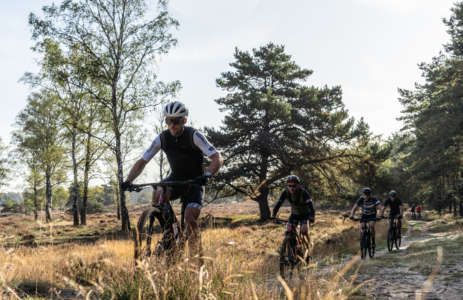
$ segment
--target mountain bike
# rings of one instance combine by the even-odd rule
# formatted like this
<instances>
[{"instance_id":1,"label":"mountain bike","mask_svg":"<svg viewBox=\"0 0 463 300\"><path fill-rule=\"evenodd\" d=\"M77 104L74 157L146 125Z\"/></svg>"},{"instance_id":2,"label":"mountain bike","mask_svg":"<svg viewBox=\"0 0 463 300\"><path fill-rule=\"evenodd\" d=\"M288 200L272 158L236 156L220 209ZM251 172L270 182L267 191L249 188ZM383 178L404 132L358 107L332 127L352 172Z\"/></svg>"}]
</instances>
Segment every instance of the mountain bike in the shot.
<instances>
[{"instance_id":1,"label":"mountain bike","mask_svg":"<svg viewBox=\"0 0 463 300\"><path fill-rule=\"evenodd\" d=\"M280 256L279 265L280 275L283 279L288 278L288 280L291 280L296 266L299 271L303 261L308 265L310 261L309 249L305 249L300 233L297 232L297 225L301 222L306 220L285 220L276 218L277 224L287 224L287 229L285 232L285 237L282 244L280 251Z\"/></svg>"},{"instance_id":2,"label":"mountain bike","mask_svg":"<svg viewBox=\"0 0 463 300\"><path fill-rule=\"evenodd\" d=\"M188 181L169 181L156 183L140 184L133 184L129 189L130 192L134 191L139 192L145 188L151 186L155 191L158 187L162 187L162 191L158 205L153 205L142 212L137 224L136 231L134 238L134 257L135 261L142 259L143 256L150 257L153 253L159 256L165 253L169 259L175 248L182 248L188 238L183 232L185 228L184 222L185 206L186 201L182 197L181 218L181 223L180 225L166 195L169 186L180 185L199 186L192 180ZM155 244L155 251L152 252L153 238L156 225L159 225L162 230L162 238Z\"/></svg>"},{"instance_id":3,"label":"mountain bike","mask_svg":"<svg viewBox=\"0 0 463 300\"><path fill-rule=\"evenodd\" d=\"M374 258L375 248L371 246L371 234L370 229L368 225L371 220L372 222L372 219L364 219L354 218L351 220L355 221L359 221L364 223L361 230L360 246L361 250L361 259L366 259L367 254L367 250L370 258ZM380 220L380 217L375 219Z\"/></svg>"},{"instance_id":4,"label":"mountain bike","mask_svg":"<svg viewBox=\"0 0 463 300\"><path fill-rule=\"evenodd\" d=\"M400 249L399 248L401 244L401 237L398 237L398 227L396 222L397 218L392 216L389 216L388 219L392 219L392 224L388 229L387 241L389 253L393 249L393 245L395 242L396 249Z\"/></svg>"}]
</instances>

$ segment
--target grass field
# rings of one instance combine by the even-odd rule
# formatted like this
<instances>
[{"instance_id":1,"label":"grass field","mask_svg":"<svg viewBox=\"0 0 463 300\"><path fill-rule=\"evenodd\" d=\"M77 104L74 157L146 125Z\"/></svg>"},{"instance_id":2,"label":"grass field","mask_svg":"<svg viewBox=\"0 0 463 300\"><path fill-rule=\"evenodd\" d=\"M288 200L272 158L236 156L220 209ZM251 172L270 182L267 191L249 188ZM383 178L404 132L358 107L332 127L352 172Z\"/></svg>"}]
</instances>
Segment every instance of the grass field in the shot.
<instances>
[{"instance_id":1,"label":"grass field","mask_svg":"<svg viewBox=\"0 0 463 300\"><path fill-rule=\"evenodd\" d=\"M131 239L120 235L115 228L114 216L110 213L93 216L88 226L72 227L65 218L50 225L32 222L24 217L11 217L3 219L2 230L2 243L7 246L0 253L0 277L2 295L8 299L16 297L23 299L40 299L54 291L53 298L75 299L80 291L80 297L91 299L295 299L347 299L349 294L356 295L361 289L353 281L361 264L352 262L346 265L339 263L350 261L358 251L359 237L358 223L345 219L342 211L324 211L317 214L315 226L310 229L313 259L311 266L305 266L300 279L294 280L287 285L278 279L278 252L284 237L285 226L259 222L257 215L240 214L216 219L209 217L203 221L202 237L205 265L199 267L197 258L190 257L188 249L179 255L176 261L168 264L163 260L152 258L143 262L142 267L136 267L133 258L133 243ZM378 250L385 247L386 223L382 221L377 223L377 240ZM288 217L288 211L283 210L281 217ZM136 211L131 213L132 220L136 220Z\"/></svg>"}]
</instances>

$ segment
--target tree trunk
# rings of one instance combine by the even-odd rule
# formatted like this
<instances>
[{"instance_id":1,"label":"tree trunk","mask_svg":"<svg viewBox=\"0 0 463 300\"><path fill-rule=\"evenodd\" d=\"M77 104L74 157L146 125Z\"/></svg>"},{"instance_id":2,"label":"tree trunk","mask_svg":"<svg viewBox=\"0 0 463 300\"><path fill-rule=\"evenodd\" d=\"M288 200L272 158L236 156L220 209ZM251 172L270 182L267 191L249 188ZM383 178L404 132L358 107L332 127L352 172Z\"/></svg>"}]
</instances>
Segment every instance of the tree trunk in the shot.
<instances>
[{"instance_id":1,"label":"tree trunk","mask_svg":"<svg viewBox=\"0 0 463 300\"><path fill-rule=\"evenodd\" d=\"M457 217L457 202L455 198L453 199L454 211L454 217Z\"/></svg>"},{"instance_id":2,"label":"tree trunk","mask_svg":"<svg viewBox=\"0 0 463 300\"><path fill-rule=\"evenodd\" d=\"M46 214L46 222L50 222L52 221L51 214L52 200L51 181L51 175L47 174L46 174L46 206L45 210Z\"/></svg>"},{"instance_id":3,"label":"tree trunk","mask_svg":"<svg viewBox=\"0 0 463 300\"><path fill-rule=\"evenodd\" d=\"M119 189L120 201L121 208L122 230L123 231L129 231L131 227L129 217L128 210L126 206L125 192L121 189ZM121 146L121 142L120 140L121 136L117 129L116 132L116 158L118 169L118 183L120 187L123 182L124 178L123 177L123 168L122 163Z\"/></svg>"},{"instance_id":4,"label":"tree trunk","mask_svg":"<svg viewBox=\"0 0 463 300\"><path fill-rule=\"evenodd\" d=\"M441 214L441 204L439 201L438 206L438 213L440 217Z\"/></svg>"},{"instance_id":5,"label":"tree trunk","mask_svg":"<svg viewBox=\"0 0 463 300\"><path fill-rule=\"evenodd\" d=\"M270 207L269 209L268 200L268 194L269 192L267 188L263 189L258 190L261 194L257 197L254 200L258 202L259 206L260 218L262 220L269 220L271 216Z\"/></svg>"},{"instance_id":6,"label":"tree trunk","mask_svg":"<svg viewBox=\"0 0 463 300\"><path fill-rule=\"evenodd\" d=\"M459 208L461 209L459 209L460 215L460 217L463 217L463 202L460 198L459 204Z\"/></svg>"},{"instance_id":7,"label":"tree trunk","mask_svg":"<svg viewBox=\"0 0 463 300\"><path fill-rule=\"evenodd\" d=\"M452 213L452 203L450 199L449 202L449 213Z\"/></svg>"},{"instance_id":8,"label":"tree trunk","mask_svg":"<svg viewBox=\"0 0 463 300\"><path fill-rule=\"evenodd\" d=\"M72 157L73 171L74 181L72 190L73 206L73 216L74 226L75 226L79 225L78 204L78 195L79 191L78 182L77 163L76 158L76 139L77 131L75 127L73 128L72 137Z\"/></svg>"},{"instance_id":9,"label":"tree trunk","mask_svg":"<svg viewBox=\"0 0 463 300\"><path fill-rule=\"evenodd\" d=\"M38 217L38 211L37 194L37 188L35 182L34 184L34 221L37 221Z\"/></svg>"},{"instance_id":10,"label":"tree trunk","mask_svg":"<svg viewBox=\"0 0 463 300\"><path fill-rule=\"evenodd\" d=\"M91 133L87 133L86 155L85 159L84 174L84 186L82 203L81 210L81 223L82 225L86 225L86 211L88 196L88 187L89 181L88 177L90 166L91 137ZM90 120L89 128L91 128L92 120Z\"/></svg>"},{"instance_id":11,"label":"tree trunk","mask_svg":"<svg viewBox=\"0 0 463 300\"><path fill-rule=\"evenodd\" d=\"M120 196L119 192L119 188L115 186L116 200L117 217L118 221L119 220L121 219L120 212L120 205L119 194Z\"/></svg>"},{"instance_id":12,"label":"tree trunk","mask_svg":"<svg viewBox=\"0 0 463 300\"><path fill-rule=\"evenodd\" d=\"M81 225L86 225L86 211L88 195L88 172L84 173L84 186L82 202L81 209Z\"/></svg>"}]
</instances>

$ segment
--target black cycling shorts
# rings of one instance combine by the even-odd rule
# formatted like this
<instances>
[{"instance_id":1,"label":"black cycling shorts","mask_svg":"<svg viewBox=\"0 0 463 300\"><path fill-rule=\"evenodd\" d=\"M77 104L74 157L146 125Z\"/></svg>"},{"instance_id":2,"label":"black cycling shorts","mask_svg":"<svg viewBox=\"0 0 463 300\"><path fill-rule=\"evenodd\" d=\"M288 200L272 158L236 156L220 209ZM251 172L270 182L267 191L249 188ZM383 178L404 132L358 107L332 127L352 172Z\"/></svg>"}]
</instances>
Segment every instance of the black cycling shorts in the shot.
<instances>
[{"instance_id":1,"label":"black cycling shorts","mask_svg":"<svg viewBox=\"0 0 463 300\"><path fill-rule=\"evenodd\" d=\"M363 220L367 220L376 222L377 219L376 214L367 215L363 214L362 213L361 219Z\"/></svg>"},{"instance_id":2,"label":"black cycling shorts","mask_svg":"<svg viewBox=\"0 0 463 300\"><path fill-rule=\"evenodd\" d=\"M390 211L389 217L394 217L394 218L398 216L399 214L400 216L400 211Z\"/></svg>"},{"instance_id":3,"label":"black cycling shorts","mask_svg":"<svg viewBox=\"0 0 463 300\"><path fill-rule=\"evenodd\" d=\"M302 225L307 224L307 221L311 216L310 212L309 214L299 215L292 214L289 216L289 220L294 223L300 223ZM300 222L293 222L293 220L298 221Z\"/></svg>"},{"instance_id":4,"label":"black cycling shorts","mask_svg":"<svg viewBox=\"0 0 463 300\"><path fill-rule=\"evenodd\" d=\"M205 190L204 186L200 186L178 185L169 186L170 192L171 190L170 196L170 200L175 200L181 198L184 208L193 207L197 208L201 210L203 203L204 198ZM160 182L171 181L181 181L170 175L169 176Z\"/></svg>"}]
</instances>

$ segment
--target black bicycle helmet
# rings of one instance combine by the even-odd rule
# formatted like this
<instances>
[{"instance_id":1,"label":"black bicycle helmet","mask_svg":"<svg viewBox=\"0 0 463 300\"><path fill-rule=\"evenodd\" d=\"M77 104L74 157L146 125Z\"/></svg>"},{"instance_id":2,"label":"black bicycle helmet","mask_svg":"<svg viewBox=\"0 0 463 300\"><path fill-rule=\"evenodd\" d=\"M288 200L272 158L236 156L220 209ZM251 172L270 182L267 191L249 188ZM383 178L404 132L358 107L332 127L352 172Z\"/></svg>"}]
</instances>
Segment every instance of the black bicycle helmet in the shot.
<instances>
[{"instance_id":1,"label":"black bicycle helmet","mask_svg":"<svg viewBox=\"0 0 463 300\"><path fill-rule=\"evenodd\" d=\"M371 195L371 189L369 188L364 188L363 190L363 194L367 195Z\"/></svg>"},{"instance_id":2,"label":"black bicycle helmet","mask_svg":"<svg viewBox=\"0 0 463 300\"><path fill-rule=\"evenodd\" d=\"M394 191L392 191L389 193L390 197L396 197L397 195L398 194Z\"/></svg>"},{"instance_id":3,"label":"black bicycle helmet","mask_svg":"<svg viewBox=\"0 0 463 300\"><path fill-rule=\"evenodd\" d=\"M286 182L287 183L292 181L293 182L300 183L300 178L299 180L298 176L294 175L291 175L287 177Z\"/></svg>"}]
</instances>

